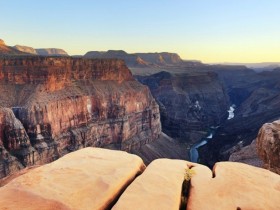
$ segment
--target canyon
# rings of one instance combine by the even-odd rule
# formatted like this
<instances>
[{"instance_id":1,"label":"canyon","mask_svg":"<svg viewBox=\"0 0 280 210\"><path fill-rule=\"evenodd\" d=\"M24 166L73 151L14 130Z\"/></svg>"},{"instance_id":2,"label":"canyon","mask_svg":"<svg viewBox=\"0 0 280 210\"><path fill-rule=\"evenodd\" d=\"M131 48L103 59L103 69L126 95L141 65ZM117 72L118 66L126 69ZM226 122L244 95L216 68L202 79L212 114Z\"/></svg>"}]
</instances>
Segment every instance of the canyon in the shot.
<instances>
[{"instance_id":1,"label":"canyon","mask_svg":"<svg viewBox=\"0 0 280 210\"><path fill-rule=\"evenodd\" d=\"M243 161L262 167L261 161L257 155L255 140L250 147L250 143L257 137L258 131L264 123L279 119L279 93L280 87L279 70L257 72L244 66L216 65L210 65L195 61L184 61L175 53L138 53L130 54L123 51L110 50L106 52L92 51L86 53L84 57L48 57L25 54L37 52L34 48L22 47L23 54L13 54L18 50L7 46L2 40L1 45L3 49L0 67L1 104L1 133L2 177L8 174L28 166L50 162L70 152L87 146L102 147L125 150L141 156L147 165L156 158L167 157L181 159L190 159L189 150L198 144L196 161L211 167L217 162L226 160ZM228 111L234 103L234 118L229 118ZM207 138L210 133L212 138L203 143L203 139ZM125 63L130 66L130 70L126 67Z\"/></svg>"},{"instance_id":2,"label":"canyon","mask_svg":"<svg viewBox=\"0 0 280 210\"><path fill-rule=\"evenodd\" d=\"M101 60L64 57L52 57L20 56L12 57L8 56L0 59L0 91L1 142L1 178L24 167L50 162L72 151L88 146L103 147L128 151L139 149L142 145L155 140L161 135L159 108L147 87L134 80L131 73L123 61L114 59Z\"/></svg>"}]
</instances>

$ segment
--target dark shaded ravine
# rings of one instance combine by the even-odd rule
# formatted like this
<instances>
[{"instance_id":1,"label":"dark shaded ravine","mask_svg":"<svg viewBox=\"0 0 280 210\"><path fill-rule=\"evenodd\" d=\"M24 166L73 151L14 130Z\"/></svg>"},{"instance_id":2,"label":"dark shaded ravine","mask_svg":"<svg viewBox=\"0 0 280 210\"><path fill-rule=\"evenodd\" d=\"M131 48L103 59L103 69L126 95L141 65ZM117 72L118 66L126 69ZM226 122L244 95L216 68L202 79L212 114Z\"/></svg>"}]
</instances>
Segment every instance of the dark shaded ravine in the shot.
<instances>
[{"instance_id":1,"label":"dark shaded ravine","mask_svg":"<svg viewBox=\"0 0 280 210\"><path fill-rule=\"evenodd\" d=\"M199 161L199 157L198 148L205 145L212 139L215 134L216 131L219 126L215 127L213 126L208 129L210 130L207 135L207 136L202 138L199 142L193 145L189 151L190 161L193 162L197 163ZM233 119L234 117L234 115L235 105L231 105L228 111L229 115L227 119L228 120Z\"/></svg>"}]
</instances>

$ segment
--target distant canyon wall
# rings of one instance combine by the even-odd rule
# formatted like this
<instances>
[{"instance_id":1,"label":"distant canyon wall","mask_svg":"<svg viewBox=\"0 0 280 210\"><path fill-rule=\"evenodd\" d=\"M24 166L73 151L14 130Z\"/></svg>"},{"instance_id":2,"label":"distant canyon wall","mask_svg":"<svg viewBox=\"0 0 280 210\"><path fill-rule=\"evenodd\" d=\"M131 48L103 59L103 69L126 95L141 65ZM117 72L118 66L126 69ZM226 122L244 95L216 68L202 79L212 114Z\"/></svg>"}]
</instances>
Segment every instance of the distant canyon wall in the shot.
<instances>
[{"instance_id":1,"label":"distant canyon wall","mask_svg":"<svg viewBox=\"0 0 280 210\"><path fill-rule=\"evenodd\" d=\"M134 80L129 70L123 61L114 59L108 60L100 60L73 58L19 57L15 58L0 59L0 139L1 155L0 178L22 167L50 162L67 153L88 146L104 147L129 151L135 150L145 144L158 138L161 132L159 108L147 87Z\"/></svg>"}]
</instances>

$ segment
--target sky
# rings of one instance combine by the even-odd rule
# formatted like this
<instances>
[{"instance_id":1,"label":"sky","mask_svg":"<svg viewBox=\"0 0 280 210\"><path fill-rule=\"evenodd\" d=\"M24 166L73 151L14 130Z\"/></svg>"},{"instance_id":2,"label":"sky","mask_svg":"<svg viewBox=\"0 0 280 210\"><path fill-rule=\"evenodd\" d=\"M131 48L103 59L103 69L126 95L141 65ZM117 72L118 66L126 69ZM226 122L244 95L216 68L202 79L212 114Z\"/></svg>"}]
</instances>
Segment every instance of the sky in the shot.
<instances>
[{"instance_id":1,"label":"sky","mask_svg":"<svg viewBox=\"0 0 280 210\"><path fill-rule=\"evenodd\" d=\"M140 0L34 0L0 0L0 38L5 41L7 45L13 46L17 44L39 48L61 48L65 50L71 55L82 55L91 50L105 51L110 49L117 50L124 50L130 53L139 52L176 52L184 59L191 60L200 60L207 63L224 62L241 62L245 63L264 62L280 62L280 0Z\"/></svg>"}]
</instances>

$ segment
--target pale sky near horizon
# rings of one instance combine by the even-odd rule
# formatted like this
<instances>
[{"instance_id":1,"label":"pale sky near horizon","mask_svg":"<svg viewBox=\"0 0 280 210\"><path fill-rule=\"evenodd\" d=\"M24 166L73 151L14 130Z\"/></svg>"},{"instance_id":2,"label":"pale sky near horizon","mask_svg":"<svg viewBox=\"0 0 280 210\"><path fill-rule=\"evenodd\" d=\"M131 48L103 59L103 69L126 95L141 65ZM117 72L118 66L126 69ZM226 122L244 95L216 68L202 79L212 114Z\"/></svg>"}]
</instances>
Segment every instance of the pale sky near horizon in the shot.
<instances>
[{"instance_id":1,"label":"pale sky near horizon","mask_svg":"<svg viewBox=\"0 0 280 210\"><path fill-rule=\"evenodd\" d=\"M280 62L280 0L144 0L140 1L132 0L39 0L0 0L0 37L9 45L13 46L17 44L39 48L49 48L53 47L65 49L70 55L80 55L92 50L105 51L110 49L117 50L121 49L130 53L137 52L176 52L184 59L193 59L208 62Z\"/></svg>"}]
</instances>

